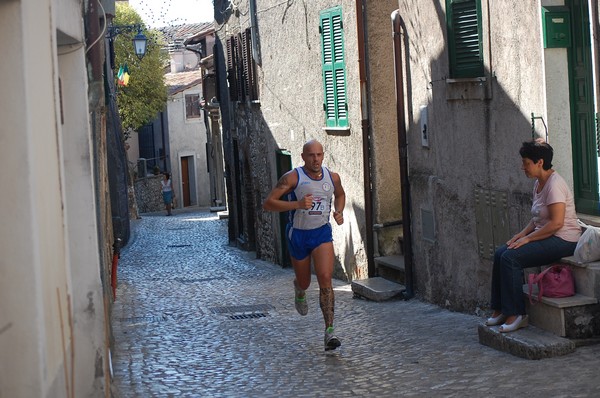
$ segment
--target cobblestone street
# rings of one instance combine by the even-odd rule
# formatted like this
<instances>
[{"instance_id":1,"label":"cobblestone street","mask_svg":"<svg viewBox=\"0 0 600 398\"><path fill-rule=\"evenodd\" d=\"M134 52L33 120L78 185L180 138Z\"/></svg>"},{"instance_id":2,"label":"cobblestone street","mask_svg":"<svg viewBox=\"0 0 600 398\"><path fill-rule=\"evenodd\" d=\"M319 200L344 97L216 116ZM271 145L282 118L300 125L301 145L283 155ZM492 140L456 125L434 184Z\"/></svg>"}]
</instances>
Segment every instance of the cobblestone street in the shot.
<instances>
[{"instance_id":1,"label":"cobblestone street","mask_svg":"<svg viewBox=\"0 0 600 398\"><path fill-rule=\"evenodd\" d=\"M336 332L342 341L340 349L326 353L323 348L323 322L318 303L318 289L315 277L308 291L309 314L302 318L294 309L291 269L254 259L255 255L227 245L227 220L219 220L216 214L198 209L194 211L175 211L173 218L160 213L147 214L132 223L132 237L127 247L123 249L119 265L117 297L111 314L115 343L112 362L114 375L113 392L116 397L476 397L491 396L564 397L600 397L600 345L580 347L571 355L535 361L521 359L479 344L476 327L483 319L468 314L454 313L416 299L378 303L354 298L348 283L334 280L336 296Z\"/></svg>"}]
</instances>

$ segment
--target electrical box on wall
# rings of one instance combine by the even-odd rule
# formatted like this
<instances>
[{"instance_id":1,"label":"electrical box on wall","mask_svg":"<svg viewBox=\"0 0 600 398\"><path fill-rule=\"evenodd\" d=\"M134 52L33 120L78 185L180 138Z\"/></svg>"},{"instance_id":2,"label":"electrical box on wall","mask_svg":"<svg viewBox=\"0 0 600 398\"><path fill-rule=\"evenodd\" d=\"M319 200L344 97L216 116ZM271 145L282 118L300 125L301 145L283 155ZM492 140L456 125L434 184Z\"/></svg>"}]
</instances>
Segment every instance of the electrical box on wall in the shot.
<instances>
[{"instance_id":1,"label":"electrical box on wall","mask_svg":"<svg viewBox=\"0 0 600 398\"><path fill-rule=\"evenodd\" d=\"M544 48L565 48L571 46L571 24L570 11L567 7L561 6L548 6L546 7L542 7L542 20L543 32Z\"/></svg>"},{"instance_id":2,"label":"electrical box on wall","mask_svg":"<svg viewBox=\"0 0 600 398\"><path fill-rule=\"evenodd\" d=\"M474 192L475 196L475 210L477 234L478 250L479 254L482 258L493 259L496 248L510 239L510 233L508 215L508 193L503 191L498 191L480 188L476 188Z\"/></svg>"}]
</instances>

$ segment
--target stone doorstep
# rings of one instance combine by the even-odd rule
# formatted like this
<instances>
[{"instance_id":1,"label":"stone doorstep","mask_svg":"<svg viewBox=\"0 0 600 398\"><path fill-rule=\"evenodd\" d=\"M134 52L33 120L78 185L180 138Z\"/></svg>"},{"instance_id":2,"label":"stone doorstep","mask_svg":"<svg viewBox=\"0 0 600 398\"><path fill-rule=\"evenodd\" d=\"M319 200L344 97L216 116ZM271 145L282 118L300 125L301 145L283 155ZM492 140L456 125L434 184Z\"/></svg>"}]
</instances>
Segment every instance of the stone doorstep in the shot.
<instances>
[{"instance_id":1,"label":"stone doorstep","mask_svg":"<svg viewBox=\"0 0 600 398\"><path fill-rule=\"evenodd\" d=\"M590 225L600 227L600 218L599 216L589 215L587 214L577 213L577 217L583 222L588 225Z\"/></svg>"},{"instance_id":2,"label":"stone doorstep","mask_svg":"<svg viewBox=\"0 0 600 398\"><path fill-rule=\"evenodd\" d=\"M526 311L529 316L529 323L542 329L562 337L567 336L565 310L576 307L581 307L598 303L598 299L578 294L570 297L562 298L541 297L541 301L538 302L537 286L534 286L533 293L533 300L535 304L532 305L529 300L528 289L528 284L524 284L523 289L526 306Z\"/></svg>"},{"instance_id":3,"label":"stone doorstep","mask_svg":"<svg viewBox=\"0 0 600 398\"><path fill-rule=\"evenodd\" d=\"M405 271L404 256L400 255L392 255L390 256L385 256L377 257L374 259L378 276L393 282L401 285L405 283L405 277L404 273Z\"/></svg>"},{"instance_id":4,"label":"stone doorstep","mask_svg":"<svg viewBox=\"0 0 600 398\"><path fill-rule=\"evenodd\" d=\"M380 277L368 278L370 279L356 280L352 281L351 287L354 294L368 299L370 300L379 302L387 300L399 295L405 290L404 286L390 281Z\"/></svg>"},{"instance_id":5,"label":"stone doorstep","mask_svg":"<svg viewBox=\"0 0 600 398\"><path fill-rule=\"evenodd\" d=\"M506 352L519 357L527 359L536 360L569 354L575 351L576 347L576 343L566 338L560 337L531 325L525 328L509 333L499 333L499 326L489 327L482 323L478 325L478 335L480 344L485 345L500 351Z\"/></svg>"},{"instance_id":6,"label":"stone doorstep","mask_svg":"<svg viewBox=\"0 0 600 398\"><path fill-rule=\"evenodd\" d=\"M390 256L386 256L376 257L374 260L377 266L383 266L404 272L405 268L404 260L404 256L400 255L392 255Z\"/></svg>"},{"instance_id":7,"label":"stone doorstep","mask_svg":"<svg viewBox=\"0 0 600 398\"><path fill-rule=\"evenodd\" d=\"M569 256L562 259L556 263L569 265L572 270L576 288L576 292L582 295L590 297L596 297L600 296L600 261L585 263L580 263L575 260L573 256ZM526 274L532 273L537 271L526 270ZM541 267L542 269L547 267Z\"/></svg>"},{"instance_id":8,"label":"stone doorstep","mask_svg":"<svg viewBox=\"0 0 600 398\"><path fill-rule=\"evenodd\" d=\"M540 302L549 306L557 308L564 308L594 304L598 303L598 299L577 293L573 296L561 298L554 298L542 296ZM529 302L529 288L528 284L523 284L523 293L525 294L527 302ZM538 300L538 289L535 285L532 290L532 299L537 302Z\"/></svg>"}]
</instances>

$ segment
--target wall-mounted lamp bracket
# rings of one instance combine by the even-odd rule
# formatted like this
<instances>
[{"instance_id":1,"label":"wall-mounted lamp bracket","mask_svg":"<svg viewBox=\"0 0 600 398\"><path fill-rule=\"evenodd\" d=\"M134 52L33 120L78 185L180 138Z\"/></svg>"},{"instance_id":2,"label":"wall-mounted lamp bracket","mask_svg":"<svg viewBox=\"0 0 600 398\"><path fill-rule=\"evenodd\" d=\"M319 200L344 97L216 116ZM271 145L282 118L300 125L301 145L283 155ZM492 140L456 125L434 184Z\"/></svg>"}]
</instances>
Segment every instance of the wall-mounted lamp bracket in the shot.
<instances>
[{"instance_id":1,"label":"wall-mounted lamp bracket","mask_svg":"<svg viewBox=\"0 0 600 398\"><path fill-rule=\"evenodd\" d=\"M142 33L142 24L136 24L132 25L110 25L107 30L106 37L111 43L112 48L112 43L117 36L122 33L133 33L137 32L133 39L132 39L136 56L141 60L146 53L148 38ZM113 67L114 70L114 64Z\"/></svg>"}]
</instances>

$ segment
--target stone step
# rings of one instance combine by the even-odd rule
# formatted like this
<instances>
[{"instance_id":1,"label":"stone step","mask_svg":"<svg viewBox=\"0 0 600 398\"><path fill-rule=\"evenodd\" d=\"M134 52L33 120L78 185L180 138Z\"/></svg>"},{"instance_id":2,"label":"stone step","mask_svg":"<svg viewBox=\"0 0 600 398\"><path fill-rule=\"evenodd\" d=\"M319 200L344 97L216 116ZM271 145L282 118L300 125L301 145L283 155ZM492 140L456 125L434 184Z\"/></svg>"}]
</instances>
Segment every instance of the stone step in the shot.
<instances>
[{"instance_id":1,"label":"stone step","mask_svg":"<svg viewBox=\"0 0 600 398\"><path fill-rule=\"evenodd\" d=\"M376 257L374 260L376 267L378 275L383 278L396 283L401 284L405 284L405 271L404 256L400 255L392 255L390 256L386 256Z\"/></svg>"},{"instance_id":2,"label":"stone step","mask_svg":"<svg viewBox=\"0 0 600 398\"><path fill-rule=\"evenodd\" d=\"M537 286L534 286L533 295L534 304L530 304L528 292L529 290L528 284L523 284L523 290L525 297L526 311L529 316L529 323L532 325L561 337L567 337L573 339L580 339L589 338L600 335L600 306L596 298L583 295L578 293L573 296L564 298L554 298L544 297L538 302Z\"/></svg>"},{"instance_id":3,"label":"stone step","mask_svg":"<svg viewBox=\"0 0 600 398\"><path fill-rule=\"evenodd\" d=\"M404 256L400 255L393 255L389 256L383 256L374 258L375 263L379 266L383 266L394 269L404 271Z\"/></svg>"},{"instance_id":4,"label":"stone step","mask_svg":"<svg viewBox=\"0 0 600 398\"><path fill-rule=\"evenodd\" d=\"M366 298L373 301L381 302L398 296L405 290L404 286L385 279L381 277L368 278L370 279L356 280L352 281L351 286L353 293L358 296Z\"/></svg>"},{"instance_id":5,"label":"stone step","mask_svg":"<svg viewBox=\"0 0 600 398\"><path fill-rule=\"evenodd\" d=\"M588 225L597 226L595 227L600 227L600 217L598 216L591 215L579 213L577 213L577 217L583 222Z\"/></svg>"},{"instance_id":6,"label":"stone step","mask_svg":"<svg viewBox=\"0 0 600 398\"><path fill-rule=\"evenodd\" d=\"M478 327L478 335L480 343L500 351L506 352L522 358L536 360L569 354L575 351L576 347L575 342L565 338L557 336L547 331L531 326L509 333L499 333L499 326L489 327L482 323Z\"/></svg>"},{"instance_id":7,"label":"stone step","mask_svg":"<svg viewBox=\"0 0 600 398\"><path fill-rule=\"evenodd\" d=\"M576 292L583 295L591 297L600 297L600 261L585 263L578 263L572 255L561 259L558 263L569 265L573 272Z\"/></svg>"}]
</instances>

